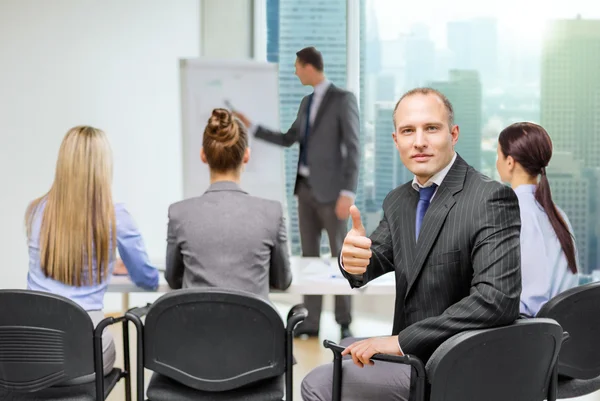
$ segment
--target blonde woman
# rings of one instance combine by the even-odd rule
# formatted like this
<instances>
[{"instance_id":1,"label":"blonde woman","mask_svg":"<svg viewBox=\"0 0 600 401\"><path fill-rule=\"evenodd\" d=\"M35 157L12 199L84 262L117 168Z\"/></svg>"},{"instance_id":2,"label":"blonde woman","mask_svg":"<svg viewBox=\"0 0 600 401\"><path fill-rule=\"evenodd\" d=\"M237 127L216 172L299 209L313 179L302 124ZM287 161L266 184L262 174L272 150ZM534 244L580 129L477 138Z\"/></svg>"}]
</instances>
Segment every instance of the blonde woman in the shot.
<instances>
[{"instance_id":1,"label":"blonde woman","mask_svg":"<svg viewBox=\"0 0 600 401\"><path fill-rule=\"evenodd\" d=\"M155 290L158 285L158 270L150 264L142 238L132 218L121 204L113 204L111 187L112 183L112 153L105 133L98 129L86 126L79 126L71 129L64 138L59 151L54 181L48 193L29 204L26 215L29 255L28 289L49 292L66 297L77 303L89 313L95 325L104 318L103 309L103 300L115 263L115 249L117 248L133 282L144 289ZM112 370L115 360L115 349L112 337L107 330L103 337L104 369L105 375Z\"/></svg>"}]
</instances>

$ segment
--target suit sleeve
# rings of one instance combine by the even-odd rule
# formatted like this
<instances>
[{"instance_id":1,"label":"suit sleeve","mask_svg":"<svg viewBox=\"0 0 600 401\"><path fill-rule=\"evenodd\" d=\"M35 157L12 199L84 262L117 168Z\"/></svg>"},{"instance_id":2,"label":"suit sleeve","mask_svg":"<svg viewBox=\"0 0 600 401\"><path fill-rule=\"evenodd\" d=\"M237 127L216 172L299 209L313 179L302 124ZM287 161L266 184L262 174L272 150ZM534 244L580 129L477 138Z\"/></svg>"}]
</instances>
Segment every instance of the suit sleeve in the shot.
<instances>
[{"instance_id":1,"label":"suit sleeve","mask_svg":"<svg viewBox=\"0 0 600 401\"><path fill-rule=\"evenodd\" d=\"M405 353L414 354L424 359L428 358L443 341L460 332L468 330L481 329L510 324L516 320L519 314L519 306L521 291L520 250L520 215L517 197L509 187L499 186L482 202L474 214L471 258L473 267L470 295L451 306L440 315L422 320L406 328L399 333L399 343Z\"/></svg>"},{"instance_id":2,"label":"suit sleeve","mask_svg":"<svg viewBox=\"0 0 600 401\"><path fill-rule=\"evenodd\" d=\"M282 211L279 221L279 225L273 247L271 251L270 270L269 274L270 278L270 286L275 289L284 290L291 286L292 278L287 238L287 229Z\"/></svg>"},{"instance_id":3,"label":"suit sleeve","mask_svg":"<svg viewBox=\"0 0 600 401\"><path fill-rule=\"evenodd\" d=\"M260 125L255 126L250 130L255 132L255 137L279 146L288 147L299 141L299 132L301 124L300 117L302 113L301 112L304 106L305 100L303 99L299 109L295 120L286 133L278 131L274 131Z\"/></svg>"},{"instance_id":4,"label":"suit sleeve","mask_svg":"<svg viewBox=\"0 0 600 401\"><path fill-rule=\"evenodd\" d=\"M348 280L352 288L358 288L377 278L386 273L394 271L392 240L389 225L384 212L383 218L374 232L370 236L372 243L371 247L372 255L371 259L366 271L362 276L348 273L344 270L340 253L339 262L339 266L342 273Z\"/></svg>"},{"instance_id":5,"label":"suit sleeve","mask_svg":"<svg viewBox=\"0 0 600 401\"><path fill-rule=\"evenodd\" d=\"M359 139L360 125L358 105L355 95L348 91L342 104L340 117L341 131L341 141L346 151L346 155L343 162L343 175L342 190L354 193L356 193L358 181L360 158L360 143Z\"/></svg>"},{"instance_id":6,"label":"suit sleeve","mask_svg":"<svg viewBox=\"0 0 600 401\"><path fill-rule=\"evenodd\" d=\"M172 208L169 208L169 214L167 240L166 265L165 277L171 289L181 289L183 280L184 270L184 265L180 245L177 238L176 228L177 222L172 215Z\"/></svg>"}]
</instances>

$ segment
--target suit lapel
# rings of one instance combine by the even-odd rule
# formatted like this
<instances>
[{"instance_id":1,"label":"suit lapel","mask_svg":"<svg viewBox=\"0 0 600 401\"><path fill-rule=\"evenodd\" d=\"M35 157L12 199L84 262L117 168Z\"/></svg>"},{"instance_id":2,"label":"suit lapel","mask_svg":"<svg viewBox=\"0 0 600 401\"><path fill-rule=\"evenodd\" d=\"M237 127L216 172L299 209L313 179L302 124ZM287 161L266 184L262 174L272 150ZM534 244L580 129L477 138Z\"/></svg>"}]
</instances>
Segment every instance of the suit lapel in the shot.
<instances>
[{"instance_id":1,"label":"suit lapel","mask_svg":"<svg viewBox=\"0 0 600 401\"><path fill-rule=\"evenodd\" d=\"M314 120L311 128L311 132L315 132L316 129L326 110L329 105L331 96L334 89L334 85L330 84L322 98L318 108L317 113Z\"/></svg>"},{"instance_id":2,"label":"suit lapel","mask_svg":"<svg viewBox=\"0 0 600 401\"><path fill-rule=\"evenodd\" d=\"M410 248L415 250L415 255L411 263L406 270L407 274L408 285L406 295L408 295L413 285L418 277L433 246L436 241L450 211L456 202L454 195L462 190L468 165L458 154L455 162L438 189L427 211L423 220L419 236L416 242L416 247ZM412 217L413 225L411 232L411 236L414 242L415 234L414 222L416 217ZM416 215L416 204L412 211L413 215Z\"/></svg>"}]
</instances>

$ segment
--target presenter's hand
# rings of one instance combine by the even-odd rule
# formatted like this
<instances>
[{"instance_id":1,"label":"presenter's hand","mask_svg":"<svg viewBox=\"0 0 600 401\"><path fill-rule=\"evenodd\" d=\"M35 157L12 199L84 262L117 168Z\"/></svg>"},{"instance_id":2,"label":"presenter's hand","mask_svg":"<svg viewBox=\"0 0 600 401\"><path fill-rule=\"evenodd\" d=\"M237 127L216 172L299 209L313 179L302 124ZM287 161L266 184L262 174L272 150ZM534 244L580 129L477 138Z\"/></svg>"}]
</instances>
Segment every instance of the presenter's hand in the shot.
<instances>
[{"instance_id":1,"label":"presenter's hand","mask_svg":"<svg viewBox=\"0 0 600 401\"><path fill-rule=\"evenodd\" d=\"M251 125L251 123L249 119L243 114L237 111L232 112L232 114L236 117L244 124L246 128L249 128Z\"/></svg>"},{"instance_id":2,"label":"presenter's hand","mask_svg":"<svg viewBox=\"0 0 600 401\"><path fill-rule=\"evenodd\" d=\"M369 359L376 354L387 354L399 356L402 356L398 342L398 336L387 336L385 337L377 337L355 342L349 346L342 352L342 356L351 354L353 360L356 365L362 368L365 365L373 365L373 362Z\"/></svg>"},{"instance_id":3,"label":"presenter's hand","mask_svg":"<svg viewBox=\"0 0 600 401\"><path fill-rule=\"evenodd\" d=\"M356 206L352 205L349 210L352 218L352 227L345 237L342 249L342 263L344 270L351 274L364 274L368 265L369 265L372 254L371 249L371 241L366 235L366 231L362 223L360 213Z\"/></svg>"},{"instance_id":4,"label":"presenter's hand","mask_svg":"<svg viewBox=\"0 0 600 401\"><path fill-rule=\"evenodd\" d=\"M337 216L339 220L344 220L348 219L350 206L354 205L354 200L352 197L344 195L339 195L336 205L335 211Z\"/></svg>"}]
</instances>

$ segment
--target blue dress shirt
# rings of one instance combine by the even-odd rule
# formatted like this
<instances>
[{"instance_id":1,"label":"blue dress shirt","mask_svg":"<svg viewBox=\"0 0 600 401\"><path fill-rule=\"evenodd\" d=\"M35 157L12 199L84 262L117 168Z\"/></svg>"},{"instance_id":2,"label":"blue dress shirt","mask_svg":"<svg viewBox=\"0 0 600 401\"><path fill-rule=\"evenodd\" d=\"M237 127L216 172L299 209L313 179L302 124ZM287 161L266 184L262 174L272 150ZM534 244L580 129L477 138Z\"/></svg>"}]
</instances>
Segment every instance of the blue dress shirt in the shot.
<instances>
[{"instance_id":1,"label":"blue dress shirt","mask_svg":"<svg viewBox=\"0 0 600 401\"><path fill-rule=\"evenodd\" d=\"M533 318L548 300L560 293L578 284L578 275L574 275L568 268L567 260L553 228L547 215L534 198L536 185L521 185L514 189L517 195L520 209L521 225L520 243L521 247L522 291L520 306L520 312ZM565 213L559 208L559 212L567 224L573 236L573 229Z\"/></svg>"},{"instance_id":2,"label":"blue dress shirt","mask_svg":"<svg viewBox=\"0 0 600 401\"><path fill-rule=\"evenodd\" d=\"M85 275L88 269L84 269L84 281L89 283L80 287L70 286L45 276L41 267L40 258L40 231L45 201L42 201L37 211L32 224L31 236L28 240L29 256L28 289L53 293L71 299L87 311L103 310L104 296L107 289L108 281L112 275L115 259L110 260L108 279L98 284L90 284ZM140 233L130 214L126 210L123 204L115 204L115 208L117 231L117 248L132 280L139 287L149 290L156 290L158 286L159 275L157 269L151 265Z\"/></svg>"}]
</instances>

